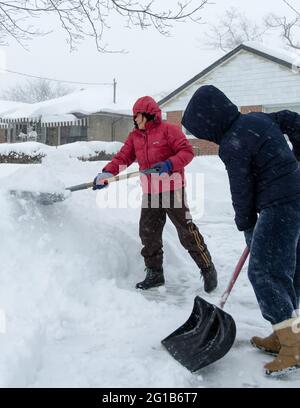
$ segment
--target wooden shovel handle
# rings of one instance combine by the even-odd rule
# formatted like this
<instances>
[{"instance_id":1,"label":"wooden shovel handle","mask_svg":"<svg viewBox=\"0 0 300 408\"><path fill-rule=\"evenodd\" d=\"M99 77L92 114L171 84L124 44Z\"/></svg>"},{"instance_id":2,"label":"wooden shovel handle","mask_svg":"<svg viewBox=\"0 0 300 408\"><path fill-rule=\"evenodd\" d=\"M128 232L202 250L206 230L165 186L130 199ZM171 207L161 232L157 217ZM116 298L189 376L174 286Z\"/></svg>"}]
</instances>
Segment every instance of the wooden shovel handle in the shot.
<instances>
[{"instance_id":1,"label":"wooden shovel handle","mask_svg":"<svg viewBox=\"0 0 300 408\"><path fill-rule=\"evenodd\" d=\"M119 175L111 177L104 181L107 181L107 185L108 184L112 182L120 181L128 179L142 175L142 173L138 171L134 172L132 172L127 174Z\"/></svg>"},{"instance_id":2,"label":"wooden shovel handle","mask_svg":"<svg viewBox=\"0 0 300 408\"><path fill-rule=\"evenodd\" d=\"M157 169L150 169L145 171L145 173L138 171L116 176L110 177L105 180L105 184L110 184L111 182L115 182L124 180L132 178L146 174L157 173ZM87 182L89 183L84 183L79 185L73 186L66 188L68 190L72 192L86 189L94 187L93 186L93 182Z\"/></svg>"}]
</instances>

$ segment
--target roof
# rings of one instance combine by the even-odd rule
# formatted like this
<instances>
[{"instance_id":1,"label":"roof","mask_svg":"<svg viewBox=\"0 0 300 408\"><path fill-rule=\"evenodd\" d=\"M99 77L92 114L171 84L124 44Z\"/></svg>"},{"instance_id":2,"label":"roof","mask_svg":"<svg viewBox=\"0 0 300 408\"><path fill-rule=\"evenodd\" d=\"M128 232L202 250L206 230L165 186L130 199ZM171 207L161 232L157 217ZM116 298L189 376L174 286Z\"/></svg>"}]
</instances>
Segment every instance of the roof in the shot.
<instances>
[{"instance_id":1,"label":"roof","mask_svg":"<svg viewBox=\"0 0 300 408\"><path fill-rule=\"evenodd\" d=\"M26 103L19 102L4 100L0 100L0 116L1 116L23 106L29 105Z\"/></svg>"},{"instance_id":2,"label":"roof","mask_svg":"<svg viewBox=\"0 0 300 408\"><path fill-rule=\"evenodd\" d=\"M95 113L100 113L113 116L113 115L132 116L131 107L133 102L130 98L124 97L115 104L113 102L112 88L101 90L96 88L83 89L61 97L37 103L29 104L24 104L7 101L0 101L0 117L3 122L11 122L23 120L33 120L40 121L45 124L49 123L78 122L82 118Z\"/></svg>"},{"instance_id":3,"label":"roof","mask_svg":"<svg viewBox=\"0 0 300 408\"><path fill-rule=\"evenodd\" d=\"M296 69L300 72L300 54L294 52L290 52L283 49L275 50L264 45L259 43L253 42L247 42L240 45L222 57L206 68L198 74L185 83L163 98L158 102L159 105L163 105L178 94L222 64L230 59L237 54L242 51L246 51L276 63L292 70Z\"/></svg>"}]
</instances>

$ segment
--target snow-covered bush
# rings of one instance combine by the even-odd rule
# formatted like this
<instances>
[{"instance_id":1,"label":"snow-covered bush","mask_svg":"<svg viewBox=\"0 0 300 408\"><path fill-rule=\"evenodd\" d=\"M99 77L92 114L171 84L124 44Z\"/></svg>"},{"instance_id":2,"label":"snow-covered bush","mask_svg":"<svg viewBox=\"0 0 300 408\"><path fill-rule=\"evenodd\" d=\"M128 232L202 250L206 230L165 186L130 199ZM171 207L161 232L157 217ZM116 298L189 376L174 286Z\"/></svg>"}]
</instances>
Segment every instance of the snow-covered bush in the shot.
<instances>
[{"instance_id":1,"label":"snow-covered bush","mask_svg":"<svg viewBox=\"0 0 300 408\"><path fill-rule=\"evenodd\" d=\"M69 158L76 158L83 161L89 161L110 160L117 151L122 147L122 143L118 142L111 142L91 141L89 142L76 142L59 146L49 146L41 143L33 142L28 142L9 144L8 143L0 144L0 163L18 163L25 164L40 163L43 158L50 156L59 152Z\"/></svg>"},{"instance_id":2,"label":"snow-covered bush","mask_svg":"<svg viewBox=\"0 0 300 408\"><path fill-rule=\"evenodd\" d=\"M44 155L36 152L30 155L29 154L21 153L15 151L11 151L7 154L0 154L0 163L4 163L25 164L31 164L40 163Z\"/></svg>"}]
</instances>

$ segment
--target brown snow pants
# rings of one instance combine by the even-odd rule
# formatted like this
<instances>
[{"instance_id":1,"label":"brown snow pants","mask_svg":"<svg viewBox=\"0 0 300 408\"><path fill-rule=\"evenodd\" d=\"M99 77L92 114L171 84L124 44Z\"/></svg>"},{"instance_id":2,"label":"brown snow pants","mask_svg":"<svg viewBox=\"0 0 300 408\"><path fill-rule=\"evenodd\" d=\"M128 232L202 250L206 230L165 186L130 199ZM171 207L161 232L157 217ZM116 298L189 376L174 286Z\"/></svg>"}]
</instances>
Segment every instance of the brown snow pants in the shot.
<instances>
[{"instance_id":1,"label":"brown snow pants","mask_svg":"<svg viewBox=\"0 0 300 408\"><path fill-rule=\"evenodd\" d=\"M156 270L161 269L163 265L163 249L162 235L167 215L176 228L181 244L189 253L192 258L200 269L209 267L212 263L211 257L203 238L198 228L193 222L186 201L186 197L184 189L158 194L143 194L141 214L139 228L139 232L143 247L141 253L144 258L146 267Z\"/></svg>"}]
</instances>

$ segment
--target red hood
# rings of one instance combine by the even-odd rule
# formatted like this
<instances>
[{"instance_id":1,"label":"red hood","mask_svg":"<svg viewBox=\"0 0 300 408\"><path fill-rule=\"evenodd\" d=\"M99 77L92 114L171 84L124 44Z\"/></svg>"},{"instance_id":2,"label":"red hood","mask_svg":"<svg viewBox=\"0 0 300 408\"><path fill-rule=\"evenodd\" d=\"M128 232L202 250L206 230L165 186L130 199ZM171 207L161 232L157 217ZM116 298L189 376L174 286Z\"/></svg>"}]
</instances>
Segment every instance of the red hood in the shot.
<instances>
[{"instance_id":1,"label":"red hood","mask_svg":"<svg viewBox=\"0 0 300 408\"><path fill-rule=\"evenodd\" d=\"M161 110L159 106L153 98L149 96L146 96L139 98L135 103L133 107L133 115L136 115L137 113L141 113L145 112L155 116L155 122L161 122L162 120L162 115Z\"/></svg>"}]
</instances>

